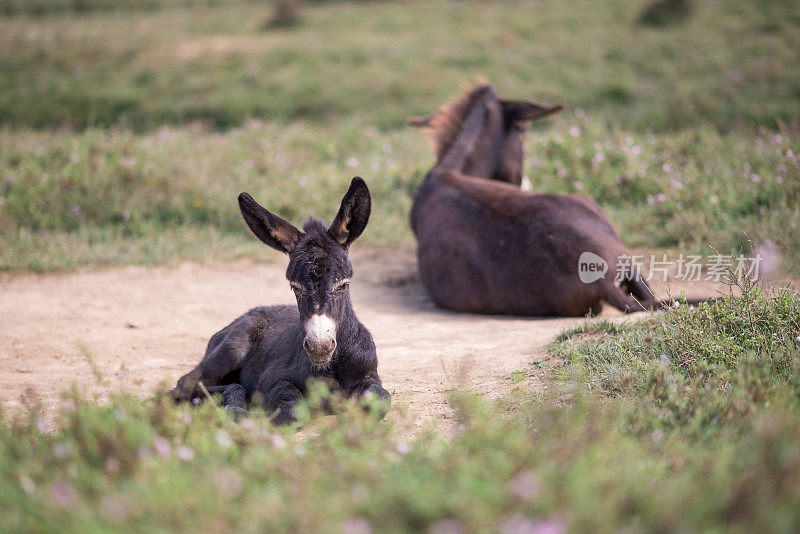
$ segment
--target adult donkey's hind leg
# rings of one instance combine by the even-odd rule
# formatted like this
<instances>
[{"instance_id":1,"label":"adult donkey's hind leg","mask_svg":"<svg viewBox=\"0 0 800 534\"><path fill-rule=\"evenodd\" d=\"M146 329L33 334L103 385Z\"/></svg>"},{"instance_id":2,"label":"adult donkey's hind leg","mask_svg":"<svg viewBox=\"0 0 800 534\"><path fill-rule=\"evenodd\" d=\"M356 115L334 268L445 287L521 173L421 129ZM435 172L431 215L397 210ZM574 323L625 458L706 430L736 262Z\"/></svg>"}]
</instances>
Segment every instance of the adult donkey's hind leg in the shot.
<instances>
[{"instance_id":1,"label":"adult donkey's hind leg","mask_svg":"<svg viewBox=\"0 0 800 534\"><path fill-rule=\"evenodd\" d=\"M645 279L639 274L635 272L635 275L622 281L620 285L624 290L640 302L650 301L655 299L654 293Z\"/></svg>"},{"instance_id":2,"label":"adult donkey's hind leg","mask_svg":"<svg viewBox=\"0 0 800 534\"><path fill-rule=\"evenodd\" d=\"M603 288L603 300L625 313L657 309L662 307L661 303L651 296L647 299L639 300L628 294L621 288L616 286L612 280L602 280Z\"/></svg>"}]
</instances>

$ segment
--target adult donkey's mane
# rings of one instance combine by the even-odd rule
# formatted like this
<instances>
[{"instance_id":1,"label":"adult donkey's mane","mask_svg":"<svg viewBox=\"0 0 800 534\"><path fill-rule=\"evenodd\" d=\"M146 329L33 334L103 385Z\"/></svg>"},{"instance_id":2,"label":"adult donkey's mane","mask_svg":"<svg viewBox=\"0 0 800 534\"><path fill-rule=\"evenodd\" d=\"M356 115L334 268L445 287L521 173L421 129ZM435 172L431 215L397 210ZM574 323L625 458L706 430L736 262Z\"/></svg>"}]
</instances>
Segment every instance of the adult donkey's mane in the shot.
<instances>
[{"instance_id":1,"label":"adult donkey's mane","mask_svg":"<svg viewBox=\"0 0 800 534\"><path fill-rule=\"evenodd\" d=\"M441 158L444 153L452 146L462 129L464 123L473 108L490 88L489 84L467 85L459 94L444 105L435 113L426 117L411 119L411 124L427 127L428 136L437 158Z\"/></svg>"}]
</instances>

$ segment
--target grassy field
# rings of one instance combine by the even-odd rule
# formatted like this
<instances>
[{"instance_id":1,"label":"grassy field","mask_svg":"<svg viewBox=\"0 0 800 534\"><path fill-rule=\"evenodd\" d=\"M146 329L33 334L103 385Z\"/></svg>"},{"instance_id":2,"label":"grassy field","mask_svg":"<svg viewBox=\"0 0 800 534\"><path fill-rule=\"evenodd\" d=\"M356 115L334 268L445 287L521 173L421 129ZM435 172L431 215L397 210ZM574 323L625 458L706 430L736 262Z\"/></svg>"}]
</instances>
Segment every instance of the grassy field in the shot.
<instances>
[{"instance_id":1,"label":"grassy field","mask_svg":"<svg viewBox=\"0 0 800 534\"><path fill-rule=\"evenodd\" d=\"M564 333L550 351L564 362L553 369L560 378L548 395L521 390L496 405L462 393L451 398L460 422L452 437L433 428L411 443L402 440L389 422L379 423L352 404L340 403L338 417L312 418L320 396L300 411L305 431L300 435L257 418L234 423L221 408L176 406L163 399L144 404L135 396L116 397L101 405L76 398L62 416L57 431L49 432L32 397L28 417L7 418L0 428L0 510L4 531L211 530L218 532L566 532L630 531L793 532L800 523L800 403L800 299L795 293L746 287L740 300L723 299L694 311L684 307L627 327L595 322Z\"/></svg>"},{"instance_id":2,"label":"grassy field","mask_svg":"<svg viewBox=\"0 0 800 534\"><path fill-rule=\"evenodd\" d=\"M776 241L791 273L798 273L800 246L793 236L800 221L800 148L797 118L800 114L800 21L792 2L703 2L689 23L663 29L636 26L640 3L586 2L324 2L307 4L296 28L264 30L270 6L249 2L188 2L169 9L111 10L113 1L98 11L62 13L66 2L54 2L52 15L0 17L0 269L45 271L89 264L152 263L182 258L235 257L257 250L236 213L235 196L244 189L297 223L309 213L330 217L351 175L363 175L374 191L376 210L365 240L377 245L413 244L406 218L414 190L433 160L421 134L404 126L405 117L432 111L469 80L488 76L502 95L566 102L569 111L535 129L527 144L526 172L537 191L586 193L602 202L630 246L679 248L689 253L707 252L710 244L744 245L747 239Z\"/></svg>"}]
</instances>

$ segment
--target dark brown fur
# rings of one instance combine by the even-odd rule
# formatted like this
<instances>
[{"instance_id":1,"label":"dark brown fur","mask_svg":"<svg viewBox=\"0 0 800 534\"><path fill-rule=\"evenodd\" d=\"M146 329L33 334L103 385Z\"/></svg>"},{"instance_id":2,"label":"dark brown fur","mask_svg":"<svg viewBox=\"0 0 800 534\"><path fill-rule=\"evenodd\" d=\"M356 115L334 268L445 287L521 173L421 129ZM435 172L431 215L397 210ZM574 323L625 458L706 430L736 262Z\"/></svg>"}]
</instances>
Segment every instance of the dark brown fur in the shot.
<instances>
[{"instance_id":1,"label":"dark brown fur","mask_svg":"<svg viewBox=\"0 0 800 534\"><path fill-rule=\"evenodd\" d=\"M518 187L522 174L522 124L563 109L561 105L545 106L529 102L500 100L488 84L473 89L435 115L410 121L413 125L431 128L438 161L425 178L415 197L410 221L418 241L418 264L422 282L433 301L441 307L464 312L545 316L577 316L599 312L604 301L626 312L662 307L639 274L631 271L620 289L614 281L618 258L627 253L618 233L597 203L582 195L549 195L524 192ZM602 279L586 284L578 278L579 257L586 251L598 254L608 265L608 271Z\"/></svg>"}]
</instances>

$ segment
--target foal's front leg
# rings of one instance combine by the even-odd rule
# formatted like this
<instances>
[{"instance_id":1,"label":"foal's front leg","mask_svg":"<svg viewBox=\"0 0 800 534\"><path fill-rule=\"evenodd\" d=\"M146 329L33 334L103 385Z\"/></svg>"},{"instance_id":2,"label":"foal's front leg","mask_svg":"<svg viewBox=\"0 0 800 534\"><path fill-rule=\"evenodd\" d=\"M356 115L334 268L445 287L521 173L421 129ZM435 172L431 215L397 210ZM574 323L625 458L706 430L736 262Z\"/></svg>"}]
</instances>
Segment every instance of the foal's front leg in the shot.
<instances>
[{"instance_id":1,"label":"foal's front leg","mask_svg":"<svg viewBox=\"0 0 800 534\"><path fill-rule=\"evenodd\" d=\"M279 425L290 424L297 421L297 419L294 408L297 403L302 398L302 394L298 388L291 382L287 380L282 380L263 389L262 393L264 397L264 405L268 411L272 411L271 416L274 423Z\"/></svg>"},{"instance_id":2,"label":"foal's front leg","mask_svg":"<svg viewBox=\"0 0 800 534\"><path fill-rule=\"evenodd\" d=\"M391 397L388 391L383 388L377 372L371 372L347 388L348 395L359 399L373 395L378 401L378 406L375 413L382 419L387 414L391 404Z\"/></svg>"},{"instance_id":3,"label":"foal's front leg","mask_svg":"<svg viewBox=\"0 0 800 534\"><path fill-rule=\"evenodd\" d=\"M210 395L217 394L221 394L222 398L222 405L228 413L235 416L248 415L251 413L247 410L247 395L246 391L242 385L237 383L213 386L206 387L206 392Z\"/></svg>"}]
</instances>

